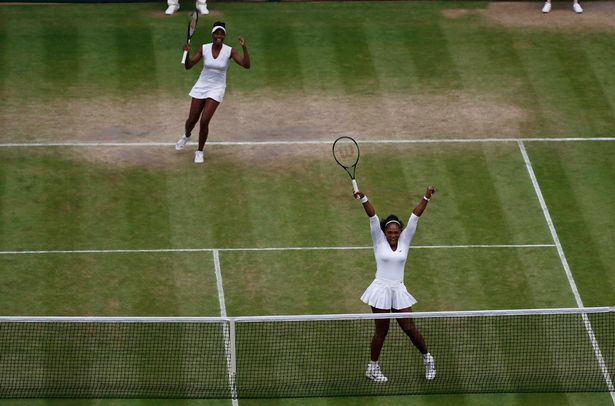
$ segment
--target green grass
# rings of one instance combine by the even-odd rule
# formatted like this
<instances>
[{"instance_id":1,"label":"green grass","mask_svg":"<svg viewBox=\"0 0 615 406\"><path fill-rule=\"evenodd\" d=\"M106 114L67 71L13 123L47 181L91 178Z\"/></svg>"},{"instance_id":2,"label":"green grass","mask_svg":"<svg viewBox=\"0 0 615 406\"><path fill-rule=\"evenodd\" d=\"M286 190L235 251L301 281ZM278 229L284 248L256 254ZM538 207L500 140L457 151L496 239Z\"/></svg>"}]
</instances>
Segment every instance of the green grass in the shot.
<instances>
[{"instance_id":1,"label":"green grass","mask_svg":"<svg viewBox=\"0 0 615 406\"><path fill-rule=\"evenodd\" d=\"M215 18L225 19L229 26L228 43L236 47L236 36L245 35L254 62L250 72L233 67L229 75L229 93L248 97L256 93L333 94L386 96L392 94L415 95L464 93L480 99L486 95L510 104L524 113L517 130L520 136L576 136L609 135L615 125L615 86L613 32L580 32L503 28L472 11L486 8L487 2L362 2L358 3L311 3L217 4L215 8L222 15L202 18L194 43L208 40L207 28ZM99 96L132 97L183 97L195 79L197 71L183 72L177 61L184 38L185 11L166 19L155 4L105 4L65 5L51 7L3 6L0 10L2 30L0 89L5 99L7 112L24 112L23 103L66 99L95 104ZM444 17L441 10L461 8L472 12L458 18ZM82 16L96 15L95 25Z\"/></svg>"},{"instance_id":2,"label":"green grass","mask_svg":"<svg viewBox=\"0 0 615 406\"><path fill-rule=\"evenodd\" d=\"M229 95L237 97L331 95L349 98L373 96L375 110L387 96L440 97L463 94L473 101L488 97L522 112L513 132L519 136L603 136L615 133L614 32L582 32L500 27L475 12L488 6L483 2L356 2L350 3L312 3L214 4L222 16L202 18L195 43L207 40L206 28L215 18L225 20L229 28L228 43L235 46L238 34L246 36L254 65L250 71L230 68ZM0 148L0 251L45 250L370 246L366 216L350 195L346 175L331 161L329 145L287 149L277 146L214 146L204 168L195 168L186 154L169 155L168 147L141 151L148 159L138 163L112 149ZM184 72L179 65L187 12L163 19L160 4L92 4L47 6L13 5L0 7L0 142L27 142L38 138L14 123L40 127L40 132L60 138L66 126L84 119L69 110L75 102L90 107L87 114L97 114L97 100L111 98L123 109L123 101L184 98L198 72ZM363 145L358 179L381 215L393 212L405 218L431 182L440 188L422 219L414 246L485 244L552 244L551 236L516 143L478 143L468 144ZM212 252L184 253L129 253L0 255L0 307L5 315L215 316L220 314ZM615 144L611 142L529 143L525 145L585 306L612 306L615 302L614 212ZM418 311L556 307L577 306L555 247L536 248L413 249L406 270L406 284L419 301ZM348 251L219 251L227 311L230 316L366 312L358 298L373 276L373 258L369 249ZM608 394L564 393L240 400L240 405L444 405L613 405ZM12 400L8 405L229 405L229 400L178 401L154 400ZM454 20L441 14L441 10L461 7L471 12ZM602 349L612 372L613 348ZM387 138L387 128L367 138ZM598 340L610 332L597 328ZM145 104L139 114L153 114ZM432 139L444 135L426 130ZM95 21L82 19L95 14Z\"/></svg>"}]
</instances>

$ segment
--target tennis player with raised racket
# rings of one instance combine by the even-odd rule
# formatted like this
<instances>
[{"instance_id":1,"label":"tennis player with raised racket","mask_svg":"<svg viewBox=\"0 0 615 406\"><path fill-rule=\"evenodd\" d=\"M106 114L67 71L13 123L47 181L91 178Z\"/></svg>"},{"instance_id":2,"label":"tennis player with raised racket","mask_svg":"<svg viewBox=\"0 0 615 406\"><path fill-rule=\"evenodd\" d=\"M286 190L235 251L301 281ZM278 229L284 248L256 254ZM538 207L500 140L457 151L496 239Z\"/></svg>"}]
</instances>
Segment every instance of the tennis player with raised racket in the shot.
<instances>
[{"instance_id":1,"label":"tennis player with raised racket","mask_svg":"<svg viewBox=\"0 0 615 406\"><path fill-rule=\"evenodd\" d=\"M204 155L203 151L208 135L209 130L208 126L217 108L224 98L226 86L226 74L231 59L244 68L248 69L252 66L244 37L239 37L239 43L242 48L242 55L237 51L224 43L226 32L225 22L215 22L211 30L212 42L201 46L193 56L188 55L185 64L185 69L190 69L203 59L203 68L199 77L189 94L192 98L188 119L185 121L185 133L176 143L176 150L183 150L190 137L192 131L200 118L200 124L198 148L195 154L194 163L204 163ZM183 49L189 53L191 49L190 43L186 42Z\"/></svg>"},{"instance_id":2,"label":"tennis player with raised racket","mask_svg":"<svg viewBox=\"0 0 615 406\"><path fill-rule=\"evenodd\" d=\"M355 198L361 202L370 222L370 230L376 262L376 275L374 280L362 295L360 300L371 306L372 312L376 313L403 312L412 312L412 307L417 301L408 291L404 283L404 270L412 239L416 231L419 219L435 191L434 186L428 186L424 196L412 212L408 221L408 225L405 229L403 222L395 215L391 214L385 219L381 221L377 215L374 207L365 195L360 190L354 193ZM370 360L366 372L366 377L376 382L387 382L387 378L382 372L378 363L380 354L384 341L389 329L390 319L375 319L375 332L370 345ZM413 344L423 355L426 379L431 380L435 378L436 372L434 357L429 353L424 339L418 330L412 318L397 318L397 322Z\"/></svg>"},{"instance_id":3,"label":"tennis player with raised racket","mask_svg":"<svg viewBox=\"0 0 615 406\"><path fill-rule=\"evenodd\" d=\"M370 230L376 262L376 277L360 298L371 307L373 313L412 312L412 307L417 301L407 290L404 284L404 270L411 242L417 228L419 218L423 213L436 189L432 186L428 187L423 198L413 210L408 221L408 226L404 229L403 222L395 215L390 215L381 222L373 206L366 196L359 190L355 176L360 154L357 142L350 137L345 136L335 139L332 150L335 160L350 176L355 198L361 202L370 222ZM375 332L370 345L370 360L365 374L368 379L377 382L388 382L387 378L382 372L379 365L379 356L389 329L390 319L375 319ZM435 379L436 371L434 357L429 353L424 339L411 318L397 318L397 322L415 346L423 355L426 380Z\"/></svg>"}]
</instances>

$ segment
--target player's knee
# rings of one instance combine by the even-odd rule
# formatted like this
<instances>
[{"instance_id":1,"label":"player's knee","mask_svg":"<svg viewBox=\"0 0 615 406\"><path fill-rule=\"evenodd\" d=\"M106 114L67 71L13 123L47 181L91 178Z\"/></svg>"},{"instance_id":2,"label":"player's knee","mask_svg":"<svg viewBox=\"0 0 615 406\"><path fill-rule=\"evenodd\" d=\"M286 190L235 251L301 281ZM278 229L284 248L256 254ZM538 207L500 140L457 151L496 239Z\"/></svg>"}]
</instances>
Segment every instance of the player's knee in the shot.
<instances>
[{"instance_id":1,"label":"player's knee","mask_svg":"<svg viewBox=\"0 0 615 406\"><path fill-rule=\"evenodd\" d=\"M386 337L388 333L388 328L383 328L381 329L377 329L374 334L374 338L380 340L384 340Z\"/></svg>"}]
</instances>

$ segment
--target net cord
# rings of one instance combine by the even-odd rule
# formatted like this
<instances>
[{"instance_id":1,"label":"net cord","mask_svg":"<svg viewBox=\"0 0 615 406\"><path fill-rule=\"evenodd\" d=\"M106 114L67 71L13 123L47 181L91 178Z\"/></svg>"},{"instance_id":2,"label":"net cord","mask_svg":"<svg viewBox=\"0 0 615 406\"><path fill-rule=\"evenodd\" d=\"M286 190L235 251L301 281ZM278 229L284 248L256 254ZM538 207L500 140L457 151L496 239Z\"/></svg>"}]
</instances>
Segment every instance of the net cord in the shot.
<instances>
[{"instance_id":1,"label":"net cord","mask_svg":"<svg viewBox=\"0 0 615 406\"><path fill-rule=\"evenodd\" d=\"M402 313L390 313L340 314L292 315L268 316L211 317L116 317L96 316L82 317L60 316L0 316L0 323L25 323L32 322L39 323L43 322L86 323L218 323L222 322L233 323L305 321L336 320L413 318L413 319L428 318L467 317L502 316L535 315L564 314L587 314L615 312L615 307L588 307L584 308L556 308L534 309L491 310L463 311L422 312Z\"/></svg>"}]
</instances>

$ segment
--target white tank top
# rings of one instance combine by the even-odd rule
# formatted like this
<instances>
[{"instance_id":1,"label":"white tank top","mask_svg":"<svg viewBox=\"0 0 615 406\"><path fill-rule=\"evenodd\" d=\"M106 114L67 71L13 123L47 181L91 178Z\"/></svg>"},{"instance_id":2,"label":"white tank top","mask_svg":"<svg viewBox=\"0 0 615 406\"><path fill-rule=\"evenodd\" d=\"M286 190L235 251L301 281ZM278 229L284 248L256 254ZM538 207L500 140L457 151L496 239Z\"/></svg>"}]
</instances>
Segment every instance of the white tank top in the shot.
<instances>
[{"instance_id":1,"label":"white tank top","mask_svg":"<svg viewBox=\"0 0 615 406\"><path fill-rule=\"evenodd\" d=\"M197 82L201 86L203 86L209 89L217 89L226 87L226 73L228 69L231 56L231 52L232 48L230 46L223 44L221 49L217 58L214 58L212 54L212 43L202 44L203 64L203 69Z\"/></svg>"},{"instance_id":2,"label":"white tank top","mask_svg":"<svg viewBox=\"0 0 615 406\"><path fill-rule=\"evenodd\" d=\"M409 251L411 241L416 231L418 223L419 217L412 213L409 218L407 227L402 231L398 240L397 250L393 251L384 234L380 227L380 221L377 215L370 217L370 231L373 243L374 253L376 261L376 279L390 281L403 282L404 278L404 269Z\"/></svg>"}]
</instances>

